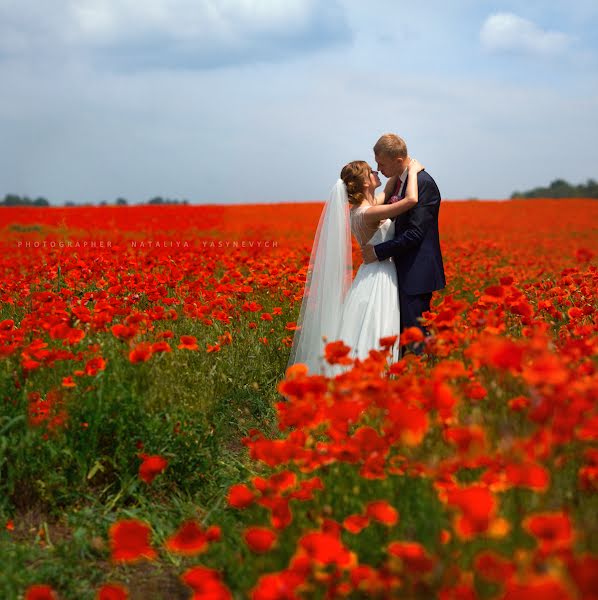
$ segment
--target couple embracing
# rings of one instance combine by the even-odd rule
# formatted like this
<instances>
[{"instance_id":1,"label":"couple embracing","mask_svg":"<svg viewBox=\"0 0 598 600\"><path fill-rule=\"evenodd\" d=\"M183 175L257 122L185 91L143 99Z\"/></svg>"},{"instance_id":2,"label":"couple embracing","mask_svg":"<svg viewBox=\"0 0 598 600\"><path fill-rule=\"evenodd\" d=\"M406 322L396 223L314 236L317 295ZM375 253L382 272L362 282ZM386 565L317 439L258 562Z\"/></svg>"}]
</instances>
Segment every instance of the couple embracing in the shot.
<instances>
[{"instance_id":1,"label":"couple embracing","mask_svg":"<svg viewBox=\"0 0 598 600\"><path fill-rule=\"evenodd\" d=\"M312 249L301 310L288 364L305 363L311 373L338 374L338 368L329 368L323 358L325 342L341 340L351 348L350 358L366 359L370 349L380 349L379 338L395 336L407 327L419 327L426 336L426 331L419 321L423 312L429 310L432 293L445 287L445 279L439 239L438 218L441 197L436 183L420 163L409 156L403 139L393 134L384 134L373 148L379 171L389 179L383 192L375 193L381 185L378 173L364 161L354 161L344 166L321 215ZM357 239L364 260L353 279L351 234ZM399 360L400 352L398 340L392 351L392 361ZM411 349L417 353L422 351L422 344Z\"/></svg>"}]
</instances>

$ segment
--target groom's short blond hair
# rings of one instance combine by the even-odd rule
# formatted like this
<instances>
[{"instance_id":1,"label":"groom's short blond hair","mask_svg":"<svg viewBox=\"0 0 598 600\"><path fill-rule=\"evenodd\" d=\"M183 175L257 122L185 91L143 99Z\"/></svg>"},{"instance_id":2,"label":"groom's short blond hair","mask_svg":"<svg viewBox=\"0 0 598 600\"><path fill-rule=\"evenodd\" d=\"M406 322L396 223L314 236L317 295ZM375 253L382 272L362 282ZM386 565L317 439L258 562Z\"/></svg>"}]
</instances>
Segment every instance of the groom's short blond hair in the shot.
<instances>
[{"instance_id":1,"label":"groom's short blond hair","mask_svg":"<svg viewBox=\"0 0 598 600\"><path fill-rule=\"evenodd\" d=\"M395 158L395 157L404 158L408 156L407 146L404 140L395 134L390 133L386 133L379 138L373 149L375 154L379 155L383 154Z\"/></svg>"}]
</instances>

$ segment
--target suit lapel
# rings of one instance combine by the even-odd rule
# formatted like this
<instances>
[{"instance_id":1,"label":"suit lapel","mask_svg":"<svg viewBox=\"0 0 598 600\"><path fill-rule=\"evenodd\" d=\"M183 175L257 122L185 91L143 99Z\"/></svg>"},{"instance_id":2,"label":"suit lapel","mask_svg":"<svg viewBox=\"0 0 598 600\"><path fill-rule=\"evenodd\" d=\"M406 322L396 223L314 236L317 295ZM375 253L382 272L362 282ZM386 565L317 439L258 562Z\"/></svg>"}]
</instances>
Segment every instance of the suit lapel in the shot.
<instances>
[{"instance_id":1,"label":"suit lapel","mask_svg":"<svg viewBox=\"0 0 598 600\"><path fill-rule=\"evenodd\" d=\"M400 215L395 219L395 235L405 222L409 211ZM408 173L400 196L401 199L405 198L408 181Z\"/></svg>"},{"instance_id":2,"label":"suit lapel","mask_svg":"<svg viewBox=\"0 0 598 600\"><path fill-rule=\"evenodd\" d=\"M400 197L401 199L405 198L408 181L409 174L407 174L406 179L404 183L402 193L401 192Z\"/></svg>"}]
</instances>

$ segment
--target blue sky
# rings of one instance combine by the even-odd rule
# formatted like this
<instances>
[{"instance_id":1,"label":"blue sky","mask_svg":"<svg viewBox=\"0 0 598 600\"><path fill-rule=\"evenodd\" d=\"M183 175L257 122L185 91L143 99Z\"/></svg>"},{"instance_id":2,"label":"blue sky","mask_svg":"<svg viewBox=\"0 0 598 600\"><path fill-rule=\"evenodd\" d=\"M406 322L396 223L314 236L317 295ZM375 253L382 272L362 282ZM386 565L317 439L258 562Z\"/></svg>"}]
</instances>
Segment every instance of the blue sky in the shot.
<instances>
[{"instance_id":1,"label":"blue sky","mask_svg":"<svg viewBox=\"0 0 598 600\"><path fill-rule=\"evenodd\" d=\"M561 177L575 183L598 177L595 145L598 135L598 5L594 0L499 2L480 0L430 1L419 4L393 0L103 0L0 0L0 136L0 192L46 196L51 203L112 201L122 195L134 204L158 195L204 203L276 202L325 199L343 164L355 159L373 160L372 147L379 135L390 130L405 138L409 148L435 178L444 198L505 198L514 190L531 188Z\"/></svg>"}]
</instances>

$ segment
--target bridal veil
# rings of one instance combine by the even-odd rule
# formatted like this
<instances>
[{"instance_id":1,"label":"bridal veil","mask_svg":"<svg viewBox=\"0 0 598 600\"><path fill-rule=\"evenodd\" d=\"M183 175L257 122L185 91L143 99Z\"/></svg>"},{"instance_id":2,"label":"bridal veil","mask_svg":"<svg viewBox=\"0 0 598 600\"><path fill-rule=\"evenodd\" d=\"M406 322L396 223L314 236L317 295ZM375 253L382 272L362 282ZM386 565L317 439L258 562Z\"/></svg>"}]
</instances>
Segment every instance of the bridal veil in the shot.
<instances>
[{"instance_id":1,"label":"bridal veil","mask_svg":"<svg viewBox=\"0 0 598 600\"><path fill-rule=\"evenodd\" d=\"M335 341L338 334L343 303L352 281L352 251L348 196L345 184L340 177L333 187L321 215L311 253L303 299L288 365L302 363L307 365L311 374L323 373L327 369L323 358L325 341Z\"/></svg>"}]
</instances>

